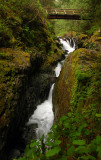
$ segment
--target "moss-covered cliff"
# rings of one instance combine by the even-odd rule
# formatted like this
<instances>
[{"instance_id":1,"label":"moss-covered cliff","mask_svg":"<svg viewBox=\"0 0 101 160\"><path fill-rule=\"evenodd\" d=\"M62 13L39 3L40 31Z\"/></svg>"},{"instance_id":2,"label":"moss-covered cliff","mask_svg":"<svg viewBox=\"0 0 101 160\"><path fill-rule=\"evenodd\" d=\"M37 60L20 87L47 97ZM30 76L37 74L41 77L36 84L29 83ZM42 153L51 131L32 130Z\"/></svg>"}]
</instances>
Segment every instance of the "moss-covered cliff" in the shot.
<instances>
[{"instance_id":1,"label":"moss-covered cliff","mask_svg":"<svg viewBox=\"0 0 101 160\"><path fill-rule=\"evenodd\" d=\"M101 81L101 55L101 47L100 49L101 43L100 38L100 33L96 32L90 39L84 40L83 41L83 47L87 46L85 47L87 48L80 48L75 51L68 56L66 60L58 80L55 86L54 93L54 97L55 97L53 101L54 103L54 107L55 111L56 119L62 115L67 114L67 113L72 107L74 110L78 110L81 114L85 109L85 113L88 109L92 109L93 104L97 110L97 112L100 112L101 92L100 93Z\"/></svg>"},{"instance_id":2,"label":"moss-covered cliff","mask_svg":"<svg viewBox=\"0 0 101 160\"><path fill-rule=\"evenodd\" d=\"M18 1L14 0L10 0L9 2L5 0L6 1L1 1L0 6L0 157L4 156L5 150L5 146L6 142L11 140L12 136L16 133L19 127L24 125L24 120L26 117L27 111L28 113L30 107L26 109L27 102L30 98L27 96L32 96L33 101L31 105L36 103L37 96L41 97L39 96L45 91L43 90L48 88L45 86L50 84L45 82L47 79L47 75L41 76L42 84L44 80L45 83L44 87L38 92L36 97L35 92L37 92L37 88L30 85L34 84L34 85L39 84L39 82L37 82L38 76L35 79L35 75L39 72L45 73L49 72L51 74L52 70L51 64L53 64L61 58L62 53L55 44L55 37L51 26L48 22L45 15L43 10L38 0L33 1L31 0ZM26 93L27 89L29 93ZM42 99L44 99L43 96L42 94ZM48 79L49 82L49 76ZM27 117L28 119L28 114ZM17 118L18 115L18 120Z\"/></svg>"},{"instance_id":3,"label":"moss-covered cliff","mask_svg":"<svg viewBox=\"0 0 101 160\"><path fill-rule=\"evenodd\" d=\"M59 145L61 151L58 153L57 157L59 158L63 157L69 160L71 159L75 159L86 160L84 159L92 160L101 159L101 41L101 37L100 33L96 32L90 39L82 40L82 46L87 48L80 48L69 54L65 61L65 63L58 79L55 85L53 96L53 100L55 115L55 122L58 122L54 128L55 138L60 137L57 139L61 140L61 145Z\"/></svg>"},{"instance_id":4,"label":"moss-covered cliff","mask_svg":"<svg viewBox=\"0 0 101 160\"><path fill-rule=\"evenodd\" d=\"M21 79L24 78L26 72L30 66L30 56L29 54L24 52L20 50L15 50L8 48L10 49L0 49L0 134L2 138L2 141L5 136L9 127L10 119L13 115L13 113L15 109L14 107L16 106L18 97L18 91L22 84L21 83ZM0 146L2 149L2 143ZM6 131L6 133L4 129L5 127Z\"/></svg>"}]
</instances>

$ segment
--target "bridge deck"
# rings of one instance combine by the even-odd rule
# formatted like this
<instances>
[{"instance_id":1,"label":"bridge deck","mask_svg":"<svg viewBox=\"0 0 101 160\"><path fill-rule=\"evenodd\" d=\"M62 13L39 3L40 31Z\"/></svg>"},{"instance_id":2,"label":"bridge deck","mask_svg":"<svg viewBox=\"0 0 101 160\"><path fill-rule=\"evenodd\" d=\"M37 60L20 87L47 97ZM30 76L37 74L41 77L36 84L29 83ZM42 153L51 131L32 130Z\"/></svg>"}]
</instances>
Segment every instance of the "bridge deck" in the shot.
<instances>
[{"instance_id":1,"label":"bridge deck","mask_svg":"<svg viewBox=\"0 0 101 160\"><path fill-rule=\"evenodd\" d=\"M81 16L81 15L85 14L86 15L89 11L88 10L76 9L66 9L54 8L56 9L50 8L52 9L48 8L45 8L47 14L47 18L50 19L70 19L79 20L84 19L82 20L87 20L87 19L83 17L82 19Z\"/></svg>"},{"instance_id":2,"label":"bridge deck","mask_svg":"<svg viewBox=\"0 0 101 160\"><path fill-rule=\"evenodd\" d=\"M72 20L72 19L76 20L80 20L80 18L81 20L80 15L63 15L57 14L59 15L55 14L50 15L52 14L48 15L47 18L50 19L65 19Z\"/></svg>"}]
</instances>

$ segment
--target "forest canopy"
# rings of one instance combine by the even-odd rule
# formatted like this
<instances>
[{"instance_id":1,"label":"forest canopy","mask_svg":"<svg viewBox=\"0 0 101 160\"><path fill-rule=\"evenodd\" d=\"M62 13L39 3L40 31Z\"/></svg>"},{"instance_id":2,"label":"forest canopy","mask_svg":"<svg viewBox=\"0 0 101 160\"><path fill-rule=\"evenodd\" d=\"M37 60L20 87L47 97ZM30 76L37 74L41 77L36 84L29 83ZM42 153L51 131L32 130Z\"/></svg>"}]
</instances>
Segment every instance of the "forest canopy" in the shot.
<instances>
[{"instance_id":1,"label":"forest canopy","mask_svg":"<svg viewBox=\"0 0 101 160\"><path fill-rule=\"evenodd\" d=\"M51 1L47 0L40 0L40 1L44 7L57 8L65 8L78 9L82 9L87 11L88 12L84 15L83 13L83 16L86 16L87 19L91 19L87 21L72 21L72 23L66 20L62 21L64 20L56 20L52 21L54 24L54 26L56 34L58 34L62 35L64 31L62 30L65 30L65 32L72 30L80 32L84 32L91 35L97 30L99 30L101 27L101 1L99 0L74 0L76 1L72 0L49 0ZM60 32L61 30L61 34Z\"/></svg>"}]
</instances>

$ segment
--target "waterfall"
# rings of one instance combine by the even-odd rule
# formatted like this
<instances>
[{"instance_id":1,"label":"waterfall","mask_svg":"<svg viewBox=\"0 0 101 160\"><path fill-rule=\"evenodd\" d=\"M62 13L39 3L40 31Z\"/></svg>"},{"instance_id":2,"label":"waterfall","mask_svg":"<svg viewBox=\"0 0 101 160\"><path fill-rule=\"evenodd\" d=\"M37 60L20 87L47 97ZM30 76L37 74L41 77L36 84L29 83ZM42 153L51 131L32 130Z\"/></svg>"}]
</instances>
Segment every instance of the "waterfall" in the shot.
<instances>
[{"instance_id":1,"label":"waterfall","mask_svg":"<svg viewBox=\"0 0 101 160\"><path fill-rule=\"evenodd\" d=\"M29 118L29 123L28 121L27 125L33 124L37 124L38 126L38 128L36 130L37 139L40 139L44 133L45 139L47 136L48 131L49 133L51 126L52 128L54 117L54 115L52 109L52 93L54 85L54 83L51 87L49 94L48 99L44 101L44 102L37 106L37 109L35 110L33 115Z\"/></svg>"},{"instance_id":2,"label":"waterfall","mask_svg":"<svg viewBox=\"0 0 101 160\"><path fill-rule=\"evenodd\" d=\"M55 69L54 69L56 77L58 77L60 73L62 66L60 63L58 63Z\"/></svg>"},{"instance_id":3,"label":"waterfall","mask_svg":"<svg viewBox=\"0 0 101 160\"><path fill-rule=\"evenodd\" d=\"M48 100L52 105L52 93L54 86L54 84L53 84L50 90L48 98Z\"/></svg>"},{"instance_id":4,"label":"waterfall","mask_svg":"<svg viewBox=\"0 0 101 160\"><path fill-rule=\"evenodd\" d=\"M39 126L36 129L36 133L37 139L40 139L44 133L45 141L47 137L47 134L50 130L51 126L52 127L54 119L54 116L52 108L53 108L52 99L52 92L54 87L54 83L51 87L49 94L48 99L44 101L44 102L37 106L37 108L34 112L32 116L30 117L28 122L27 125L33 124L37 124ZM60 37L60 42L63 46L63 51L67 51L69 53L74 51L75 49L75 45L74 43L73 48L71 45L69 41L70 40L64 40L61 38ZM54 69L56 77L58 77L60 73L62 66L62 64L60 63L58 63L55 69Z\"/></svg>"},{"instance_id":5,"label":"waterfall","mask_svg":"<svg viewBox=\"0 0 101 160\"><path fill-rule=\"evenodd\" d=\"M73 52L75 49L75 43L73 38L72 40L73 44L73 48L71 45L71 39L69 43L69 40L66 40L65 38L65 40L61 38L60 39L60 43L63 45L62 50L67 52L68 53Z\"/></svg>"}]
</instances>

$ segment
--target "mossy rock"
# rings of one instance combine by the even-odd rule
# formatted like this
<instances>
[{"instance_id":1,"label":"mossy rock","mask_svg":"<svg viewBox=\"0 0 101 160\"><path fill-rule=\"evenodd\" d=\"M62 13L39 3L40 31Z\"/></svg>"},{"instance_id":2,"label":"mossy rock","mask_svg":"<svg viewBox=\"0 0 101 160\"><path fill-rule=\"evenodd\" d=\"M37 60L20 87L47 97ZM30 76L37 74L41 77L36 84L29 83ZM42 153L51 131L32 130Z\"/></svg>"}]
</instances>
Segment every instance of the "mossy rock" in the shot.
<instances>
[{"instance_id":1,"label":"mossy rock","mask_svg":"<svg viewBox=\"0 0 101 160\"><path fill-rule=\"evenodd\" d=\"M0 49L0 128L7 127L8 127L10 121L13 114L14 108L14 100L16 105L17 102L17 93L19 88L20 82L20 78L22 79L23 75L24 77L24 73L30 66L30 54L22 51L20 50L14 50L7 48L9 49Z\"/></svg>"},{"instance_id":2,"label":"mossy rock","mask_svg":"<svg viewBox=\"0 0 101 160\"><path fill-rule=\"evenodd\" d=\"M66 33L62 36L64 37L73 38L71 37L76 37L78 33L74 31L70 31Z\"/></svg>"},{"instance_id":3,"label":"mossy rock","mask_svg":"<svg viewBox=\"0 0 101 160\"><path fill-rule=\"evenodd\" d=\"M53 45L50 51L47 56L44 57L44 62L41 67L41 70L49 70L53 67L51 66L55 64L60 60L61 60L63 55L64 55L63 51L62 51L55 45Z\"/></svg>"},{"instance_id":4,"label":"mossy rock","mask_svg":"<svg viewBox=\"0 0 101 160\"><path fill-rule=\"evenodd\" d=\"M89 50L82 48L81 48L68 55L63 68L60 75L58 80L55 85L55 88L53 94L53 102L55 111L55 115L56 121L63 115L67 115L67 114L71 109L75 111L78 110L78 111L81 115L85 109L85 111L91 110L95 109L94 108L92 108L92 104L95 104L95 108L97 110L97 112L101 113L101 89L100 91L101 85L101 52L93 51L94 50Z\"/></svg>"},{"instance_id":5,"label":"mossy rock","mask_svg":"<svg viewBox=\"0 0 101 160\"><path fill-rule=\"evenodd\" d=\"M76 37L77 41L77 44L78 48L82 48L83 46L84 41L88 40L89 39L88 35L82 33L78 33Z\"/></svg>"},{"instance_id":6,"label":"mossy rock","mask_svg":"<svg viewBox=\"0 0 101 160\"><path fill-rule=\"evenodd\" d=\"M100 51L101 49L101 33L97 31L90 37L90 38L85 40L83 43L83 47L90 49L94 49L98 51Z\"/></svg>"}]
</instances>

